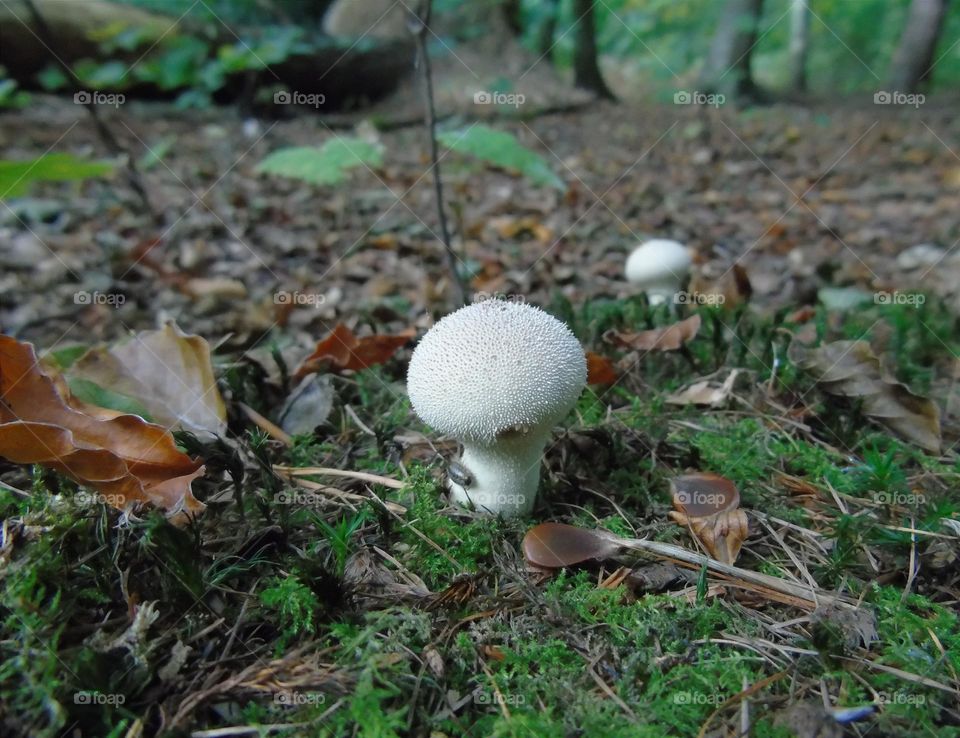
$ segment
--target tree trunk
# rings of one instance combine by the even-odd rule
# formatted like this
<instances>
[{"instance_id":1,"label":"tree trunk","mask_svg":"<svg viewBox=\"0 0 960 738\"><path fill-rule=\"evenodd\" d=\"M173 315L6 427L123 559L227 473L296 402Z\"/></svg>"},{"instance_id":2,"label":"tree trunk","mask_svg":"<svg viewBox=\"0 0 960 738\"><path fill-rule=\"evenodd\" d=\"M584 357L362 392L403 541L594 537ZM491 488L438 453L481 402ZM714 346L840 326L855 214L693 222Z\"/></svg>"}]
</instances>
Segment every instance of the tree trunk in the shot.
<instances>
[{"instance_id":1,"label":"tree trunk","mask_svg":"<svg viewBox=\"0 0 960 738\"><path fill-rule=\"evenodd\" d=\"M523 31L521 0L504 0L501 7L507 26L515 36L520 36Z\"/></svg>"},{"instance_id":2,"label":"tree trunk","mask_svg":"<svg viewBox=\"0 0 960 738\"><path fill-rule=\"evenodd\" d=\"M616 99L605 83L599 68L596 42L594 4L593 0L575 0L573 4L575 28L573 65L574 69L575 86L589 91L601 98L612 100Z\"/></svg>"},{"instance_id":3,"label":"tree trunk","mask_svg":"<svg viewBox=\"0 0 960 738\"><path fill-rule=\"evenodd\" d=\"M792 0L791 9L791 31L789 47L789 58L790 88L792 92L799 93L806 92L807 88L806 62L809 48L810 15L807 0Z\"/></svg>"},{"instance_id":4,"label":"tree trunk","mask_svg":"<svg viewBox=\"0 0 960 738\"><path fill-rule=\"evenodd\" d=\"M930 80L937 42L942 29L947 0L913 0L899 44L892 61L888 83L892 90L904 93L915 93L922 83Z\"/></svg>"},{"instance_id":5,"label":"tree trunk","mask_svg":"<svg viewBox=\"0 0 960 738\"><path fill-rule=\"evenodd\" d=\"M726 94L741 98L754 96L757 91L751 75L751 56L756 39L763 0L727 0L711 45L702 82L707 91Z\"/></svg>"},{"instance_id":6,"label":"tree trunk","mask_svg":"<svg viewBox=\"0 0 960 738\"><path fill-rule=\"evenodd\" d=\"M554 39L559 11L559 0L547 0L546 14L538 29L537 36L537 51L541 58L546 58L552 61L552 54L554 43Z\"/></svg>"}]
</instances>

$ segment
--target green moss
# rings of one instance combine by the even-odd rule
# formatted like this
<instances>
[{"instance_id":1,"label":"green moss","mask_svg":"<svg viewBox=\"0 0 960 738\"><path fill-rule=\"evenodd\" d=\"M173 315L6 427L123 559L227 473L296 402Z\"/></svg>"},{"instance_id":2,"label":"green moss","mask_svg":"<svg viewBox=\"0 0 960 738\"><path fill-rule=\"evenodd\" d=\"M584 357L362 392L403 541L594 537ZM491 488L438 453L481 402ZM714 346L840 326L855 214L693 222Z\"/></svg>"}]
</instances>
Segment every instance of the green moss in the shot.
<instances>
[{"instance_id":1,"label":"green moss","mask_svg":"<svg viewBox=\"0 0 960 738\"><path fill-rule=\"evenodd\" d=\"M855 679L848 672L839 670L831 674L843 706L853 706L873 703L875 691L883 702L883 709L876 717L877 729L886 734L919 738L926 735L960 735L960 730L939 724L935 716L956 703L951 693L924 685L920 679L949 684L948 674L955 674L960 666L960 630L956 613L919 595L912 594L904 597L902 589L874 585L868 591L867 601L875 607L878 640L870 648L879 652L876 663L914 675L909 679L903 679L893 674L877 670L864 670L860 672L861 679ZM865 678L871 689L864 687Z\"/></svg>"},{"instance_id":2,"label":"green moss","mask_svg":"<svg viewBox=\"0 0 960 738\"><path fill-rule=\"evenodd\" d=\"M303 635L313 635L316 631L316 619L320 605L315 593L308 587L302 583L296 574L291 574L285 577L274 577L260 593L260 599L263 606L275 614L280 633L275 650L278 656L294 638Z\"/></svg>"},{"instance_id":3,"label":"green moss","mask_svg":"<svg viewBox=\"0 0 960 738\"><path fill-rule=\"evenodd\" d=\"M14 537L0 602L0 702L18 715L29 734L48 738L76 722L85 735L120 735L149 709L169 642L137 664L129 653L101 653L86 639L117 636L127 624L99 625L127 613L130 601L159 600L164 614L151 635L169 634L186 643L223 617L231 626L244 610L242 637L255 632L275 655L297 646L316 646L342 683L313 704L284 707L262 698L244 704L238 723L309 722L304 735L386 737L435 733L476 736L585 735L634 736L695 735L720 703L774 673L774 667L746 644L773 637L755 614L728 597L672 593L634 597L624 589L597 589L597 570L561 573L544 583L524 573L517 552L532 520L498 521L444 508L433 470L408 463L409 483L403 490L373 488L377 494L409 508L400 519L372 506L353 510L280 503L275 495L287 487L270 469L275 462L362 469L398 478L390 439L413 424L396 362L338 381L338 393L377 435L362 434L340 410L330 420L336 436L302 436L286 451L258 433L245 439L257 467L244 478L244 506L213 495L224 487L208 479L201 490L215 500L198 523L177 529L159 513L149 511L121 524L116 512L76 502L76 484L36 468L29 498L0 491L0 512L40 535ZM897 526L943 533L942 519L960 512L953 490L960 472L960 457L937 459L867 423L853 407L825 401L803 430L771 409L759 413L739 404L722 410L668 405L665 394L721 365L749 369L749 382L763 382L785 346L781 317L742 312L733 337L736 315L703 313L704 323L688 354L650 354L614 388L585 394L565 423L570 432L548 451L542 501L548 518L688 544L684 530L666 520L670 478L694 469L719 473L738 484L745 506L817 531L823 551L806 564L822 587L841 587L875 609L879 639L864 650L835 624L799 626L791 644L817 653L788 656L791 675L762 689L757 705L787 705L796 682L821 683L846 707L871 703L876 690L888 702L873 720L879 733L898 736L959 735L944 723L951 695L922 681L950 683L960 668L960 624L926 565L929 537L912 537ZM956 321L938 305L920 310L880 306L837 320L819 309L816 319L823 341L856 334L881 320L868 337L886 341L880 350L902 378L923 387L957 341ZM433 607L397 600L360 605L343 576L349 557L362 547L384 549L436 593L470 573L477 592L462 605ZM676 317L639 299L566 307L580 336L598 351L616 354L601 336L607 330L642 330L670 323ZM809 407L823 397L790 362L780 362L773 391L782 407ZM885 574L907 571L914 546L919 546L921 569L907 597L902 581L879 587L867 550ZM749 547L740 564L778 576L795 567L784 557L758 558L767 543ZM247 370L226 377L239 396L259 407L261 380ZM781 473L798 478L821 493L810 510L780 482ZM81 690L125 695L126 705L77 705L73 695ZM758 710L751 734L766 738L787 735ZM763 614L780 622L798 617L796 610L769 603ZM229 665L238 671L255 662L235 647ZM628 713L597 682L597 678L629 707ZM932 331L912 330L919 315ZM575 434L589 438L582 449L571 441ZM831 490L840 495L847 512L836 507ZM902 495L917 495L916 503L900 504ZM720 710L729 723L736 706Z\"/></svg>"},{"instance_id":4,"label":"green moss","mask_svg":"<svg viewBox=\"0 0 960 738\"><path fill-rule=\"evenodd\" d=\"M502 527L512 525L489 518L463 521L450 515L442 513L439 484L425 467L416 466L411 471L411 477L401 499L412 506L400 530L401 541L406 549L401 558L405 565L420 576L431 589L447 587L458 574L478 572L492 564L493 546Z\"/></svg>"}]
</instances>

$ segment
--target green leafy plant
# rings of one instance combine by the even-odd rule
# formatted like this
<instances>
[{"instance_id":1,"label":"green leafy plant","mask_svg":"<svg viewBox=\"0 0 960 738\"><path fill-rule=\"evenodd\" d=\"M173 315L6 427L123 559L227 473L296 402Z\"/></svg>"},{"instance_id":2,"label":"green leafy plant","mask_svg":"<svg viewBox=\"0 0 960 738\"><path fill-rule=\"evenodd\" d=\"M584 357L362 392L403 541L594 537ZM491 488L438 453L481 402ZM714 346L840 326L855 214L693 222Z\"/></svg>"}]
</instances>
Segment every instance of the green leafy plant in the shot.
<instances>
[{"instance_id":1,"label":"green leafy plant","mask_svg":"<svg viewBox=\"0 0 960 738\"><path fill-rule=\"evenodd\" d=\"M544 158L521 144L512 134L494 129L479 123L465 130L447 131L438 135L439 142L452 150L472 156L486 163L527 176L535 183L553 187L562 190L566 189L565 183L550 167Z\"/></svg>"},{"instance_id":2,"label":"green leafy plant","mask_svg":"<svg viewBox=\"0 0 960 738\"><path fill-rule=\"evenodd\" d=\"M294 147L281 149L269 155L257 166L257 171L300 180L319 185L334 185L343 181L348 171L360 166L377 167L382 166L383 145L356 138L336 137L327 141L320 147Z\"/></svg>"},{"instance_id":3,"label":"green leafy plant","mask_svg":"<svg viewBox=\"0 0 960 738\"><path fill-rule=\"evenodd\" d=\"M347 559L352 549L351 540L367 520L368 511L364 508L358 514L341 518L335 525L331 525L317 515L312 516L315 524L329 543L336 565L336 572L338 576L342 576Z\"/></svg>"},{"instance_id":4,"label":"green leafy plant","mask_svg":"<svg viewBox=\"0 0 960 738\"><path fill-rule=\"evenodd\" d=\"M113 165L105 162L92 162L81 159L70 154L47 154L36 159L23 161L0 160L0 199L21 196L27 193L31 185L37 182L62 181L74 181L107 175L113 171Z\"/></svg>"},{"instance_id":5,"label":"green leafy plant","mask_svg":"<svg viewBox=\"0 0 960 738\"><path fill-rule=\"evenodd\" d=\"M5 68L0 65L0 109L7 108L17 109L26 105L30 98L29 94L19 89L18 82L14 79L7 77L7 73Z\"/></svg>"},{"instance_id":6,"label":"green leafy plant","mask_svg":"<svg viewBox=\"0 0 960 738\"><path fill-rule=\"evenodd\" d=\"M121 412L140 416L146 420L153 422L149 413L137 399L101 386L87 379L73 377L67 380L72 394L78 399L100 407L108 408Z\"/></svg>"}]
</instances>

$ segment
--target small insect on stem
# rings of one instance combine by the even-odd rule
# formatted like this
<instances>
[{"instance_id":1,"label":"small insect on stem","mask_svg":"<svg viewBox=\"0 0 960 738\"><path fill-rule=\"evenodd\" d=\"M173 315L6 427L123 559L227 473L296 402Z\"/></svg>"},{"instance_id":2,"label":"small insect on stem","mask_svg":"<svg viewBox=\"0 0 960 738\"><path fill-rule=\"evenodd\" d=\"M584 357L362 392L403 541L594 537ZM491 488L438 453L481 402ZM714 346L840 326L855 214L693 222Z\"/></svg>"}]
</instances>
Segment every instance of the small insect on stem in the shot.
<instances>
[{"instance_id":1,"label":"small insect on stem","mask_svg":"<svg viewBox=\"0 0 960 738\"><path fill-rule=\"evenodd\" d=\"M473 479L469 471L461 464L455 461L451 461L448 465L447 470L447 474L450 480L464 489L468 488L473 483Z\"/></svg>"}]
</instances>

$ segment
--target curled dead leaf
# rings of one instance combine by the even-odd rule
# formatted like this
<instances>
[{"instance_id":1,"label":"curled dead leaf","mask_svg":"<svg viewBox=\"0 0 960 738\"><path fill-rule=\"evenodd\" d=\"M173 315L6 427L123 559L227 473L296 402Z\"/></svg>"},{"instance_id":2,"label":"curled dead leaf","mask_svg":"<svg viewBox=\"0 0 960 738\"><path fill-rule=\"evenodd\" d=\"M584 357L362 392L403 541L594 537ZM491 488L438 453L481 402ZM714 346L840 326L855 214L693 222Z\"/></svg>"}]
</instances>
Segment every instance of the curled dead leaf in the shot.
<instances>
[{"instance_id":1,"label":"curled dead leaf","mask_svg":"<svg viewBox=\"0 0 960 738\"><path fill-rule=\"evenodd\" d=\"M209 344L201 336L184 334L172 321L159 330L141 331L127 341L112 346L91 349L66 371L68 380L82 379L134 399L146 410L152 420L168 428L182 428L207 439L226 434L226 408L218 389L213 369Z\"/></svg>"},{"instance_id":2,"label":"curled dead leaf","mask_svg":"<svg viewBox=\"0 0 960 738\"><path fill-rule=\"evenodd\" d=\"M740 370L734 369L722 384L705 380L694 383L679 392L667 396L666 401L671 404L684 405L704 405L717 406L723 404L732 395L733 387Z\"/></svg>"},{"instance_id":3,"label":"curled dead leaf","mask_svg":"<svg viewBox=\"0 0 960 738\"><path fill-rule=\"evenodd\" d=\"M818 384L828 394L861 400L863 414L902 437L928 451L939 453L941 448L940 410L932 400L914 393L905 385L892 379L884 370L879 359L866 341L835 341L811 350L794 341L790 346L788 354L791 361L814 375Z\"/></svg>"},{"instance_id":4,"label":"curled dead leaf","mask_svg":"<svg viewBox=\"0 0 960 738\"><path fill-rule=\"evenodd\" d=\"M327 370L333 371L358 370L385 363L404 345L415 336L415 332L412 328L395 335L378 334L370 336L358 337L345 325L340 323L327 336L318 343L313 353L304 360L294 374L294 378L299 380L310 373Z\"/></svg>"},{"instance_id":5,"label":"curled dead leaf","mask_svg":"<svg viewBox=\"0 0 960 738\"><path fill-rule=\"evenodd\" d=\"M605 341L623 348L642 351L670 351L677 350L694 338L700 329L702 319L696 314L686 319L665 327L633 333L620 332L613 330L607 331L603 337Z\"/></svg>"},{"instance_id":6,"label":"curled dead leaf","mask_svg":"<svg viewBox=\"0 0 960 738\"><path fill-rule=\"evenodd\" d=\"M197 513L205 506L193 497L190 483L205 472L202 464L180 451L168 430L139 417L89 405L73 399L61 377L47 373L37 358L32 346L0 334L0 455L15 463L38 463L96 490L104 502L122 509L133 503L152 503L171 513Z\"/></svg>"},{"instance_id":7,"label":"curled dead leaf","mask_svg":"<svg viewBox=\"0 0 960 738\"><path fill-rule=\"evenodd\" d=\"M689 518L681 513L672 511L669 516L679 524L687 526L702 544L711 557L723 563L732 564L736 562L744 540L749 536L749 524L745 511L737 509L704 517Z\"/></svg>"}]
</instances>

